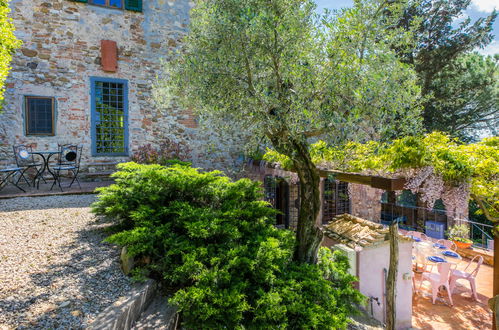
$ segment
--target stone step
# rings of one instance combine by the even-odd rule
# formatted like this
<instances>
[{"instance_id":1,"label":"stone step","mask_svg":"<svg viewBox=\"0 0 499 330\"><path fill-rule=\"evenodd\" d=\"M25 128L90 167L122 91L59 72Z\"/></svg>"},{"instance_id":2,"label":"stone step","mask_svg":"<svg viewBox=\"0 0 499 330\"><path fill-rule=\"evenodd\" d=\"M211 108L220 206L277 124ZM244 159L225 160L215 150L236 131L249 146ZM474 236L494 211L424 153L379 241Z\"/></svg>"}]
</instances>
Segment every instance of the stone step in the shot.
<instances>
[{"instance_id":1,"label":"stone step","mask_svg":"<svg viewBox=\"0 0 499 330\"><path fill-rule=\"evenodd\" d=\"M116 171L113 170L109 170L111 171L105 171L93 172L85 173L83 174L87 177L108 177Z\"/></svg>"},{"instance_id":2,"label":"stone step","mask_svg":"<svg viewBox=\"0 0 499 330\"><path fill-rule=\"evenodd\" d=\"M150 304L145 311L143 311L138 320L132 328L132 329L139 330L157 329L162 330L172 330L176 329L177 315L175 308L168 304L168 297L165 296L158 293Z\"/></svg>"}]
</instances>

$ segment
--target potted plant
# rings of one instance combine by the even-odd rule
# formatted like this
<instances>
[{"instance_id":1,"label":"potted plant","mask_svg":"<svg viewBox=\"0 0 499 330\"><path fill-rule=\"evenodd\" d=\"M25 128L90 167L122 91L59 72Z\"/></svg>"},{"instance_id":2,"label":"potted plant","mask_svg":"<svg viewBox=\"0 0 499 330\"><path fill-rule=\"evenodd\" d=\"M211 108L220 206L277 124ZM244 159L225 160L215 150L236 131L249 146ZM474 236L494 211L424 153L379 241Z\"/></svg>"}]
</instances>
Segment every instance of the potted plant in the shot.
<instances>
[{"instance_id":1,"label":"potted plant","mask_svg":"<svg viewBox=\"0 0 499 330\"><path fill-rule=\"evenodd\" d=\"M473 243L473 241L469 239L469 228L468 226L464 224L459 224L461 225L455 225L449 228L447 232L448 238L455 243L457 247L464 249L470 248Z\"/></svg>"}]
</instances>

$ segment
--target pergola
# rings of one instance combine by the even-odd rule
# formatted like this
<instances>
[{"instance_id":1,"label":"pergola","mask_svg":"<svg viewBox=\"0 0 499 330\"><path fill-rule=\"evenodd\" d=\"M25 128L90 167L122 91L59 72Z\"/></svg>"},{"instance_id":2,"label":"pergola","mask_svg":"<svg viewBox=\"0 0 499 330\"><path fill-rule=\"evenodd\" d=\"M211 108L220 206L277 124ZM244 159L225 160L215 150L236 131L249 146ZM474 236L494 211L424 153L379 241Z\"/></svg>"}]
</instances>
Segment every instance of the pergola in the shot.
<instances>
[{"instance_id":1,"label":"pergola","mask_svg":"<svg viewBox=\"0 0 499 330\"><path fill-rule=\"evenodd\" d=\"M406 179L401 177L396 178L392 178L372 175L367 175L355 173L351 173L332 170L319 169L320 177L328 177L333 176L340 181L359 184L368 185L373 188L382 189L382 190L391 191L403 190L406 183Z\"/></svg>"}]
</instances>

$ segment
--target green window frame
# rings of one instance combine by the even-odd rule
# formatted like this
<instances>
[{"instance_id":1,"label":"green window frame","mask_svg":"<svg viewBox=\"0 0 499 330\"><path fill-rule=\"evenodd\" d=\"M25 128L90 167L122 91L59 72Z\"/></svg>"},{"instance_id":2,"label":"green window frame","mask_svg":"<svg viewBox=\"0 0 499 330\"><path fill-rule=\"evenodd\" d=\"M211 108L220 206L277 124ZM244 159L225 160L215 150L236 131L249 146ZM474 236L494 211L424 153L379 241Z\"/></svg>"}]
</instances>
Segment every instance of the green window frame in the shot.
<instances>
[{"instance_id":1,"label":"green window frame","mask_svg":"<svg viewBox=\"0 0 499 330\"><path fill-rule=\"evenodd\" d=\"M130 11L141 12L142 12L143 8L143 0L103 0L104 1L103 5L102 3L97 3L95 2L99 0L70 0L70 1L83 3L87 3L92 5L110 8L115 9L125 9ZM120 5L118 6L112 4L116 2L117 1L119 1Z\"/></svg>"}]
</instances>

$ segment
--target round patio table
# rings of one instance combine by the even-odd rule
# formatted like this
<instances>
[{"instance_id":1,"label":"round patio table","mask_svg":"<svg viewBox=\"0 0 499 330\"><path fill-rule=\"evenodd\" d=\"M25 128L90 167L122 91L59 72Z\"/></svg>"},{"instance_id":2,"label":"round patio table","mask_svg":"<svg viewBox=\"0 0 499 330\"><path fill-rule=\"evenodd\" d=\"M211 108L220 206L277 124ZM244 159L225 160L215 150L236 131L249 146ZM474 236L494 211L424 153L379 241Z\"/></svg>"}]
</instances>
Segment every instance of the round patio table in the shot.
<instances>
[{"instance_id":1,"label":"round patio table","mask_svg":"<svg viewBox=\"0 0 499 330\"><path fill-rule=\"evenodd\" d=\"M30 154L35 155L39 155L43 160L43 166L39 173L35 176L34 181L37 181L37 189L39 189L40 178L42 177L46 170L51 176L52 176L54 180L56 180L56 176L55 175L50 169L49 163L50 159L53 155L58 154L61 152L59 151L32 151L34 152L30 152Z\"/></svg>"}]
</instances>

